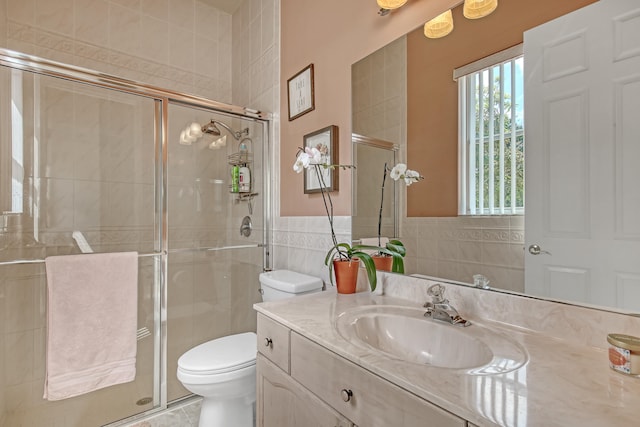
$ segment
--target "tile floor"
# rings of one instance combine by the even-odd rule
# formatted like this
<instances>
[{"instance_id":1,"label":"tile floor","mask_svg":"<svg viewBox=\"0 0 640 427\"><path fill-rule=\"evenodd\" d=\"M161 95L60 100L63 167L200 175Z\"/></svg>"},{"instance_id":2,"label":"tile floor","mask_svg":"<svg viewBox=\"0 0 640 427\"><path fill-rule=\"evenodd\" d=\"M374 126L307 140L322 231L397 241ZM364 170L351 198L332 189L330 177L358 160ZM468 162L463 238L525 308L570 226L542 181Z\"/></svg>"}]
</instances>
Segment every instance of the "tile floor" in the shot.
<instances>
[{"instance_id":1,"label":"tile floor","mask_svg":"<svg viewBox=\"0 0 640 427\"><path fill-rule=\"evenodd\" d=\"M127 425L124 427L198 427L199 414L200 410L201 399L195 398L188 401L165 412L153 416L144 420Z\"/></svg>"}]
</instances>

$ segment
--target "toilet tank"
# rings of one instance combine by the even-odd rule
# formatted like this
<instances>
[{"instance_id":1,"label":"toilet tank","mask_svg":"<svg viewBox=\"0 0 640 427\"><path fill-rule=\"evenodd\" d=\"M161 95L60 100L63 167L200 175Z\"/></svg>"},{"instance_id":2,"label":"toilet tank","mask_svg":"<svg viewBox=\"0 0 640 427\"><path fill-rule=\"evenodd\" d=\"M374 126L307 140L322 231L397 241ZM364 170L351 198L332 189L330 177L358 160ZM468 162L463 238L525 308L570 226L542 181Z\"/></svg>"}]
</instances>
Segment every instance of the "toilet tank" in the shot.
<instances>
[{"instance_id":1,"label":"toilet tank","mask_svg":"<svg viewBox=\"0 0 640 427\"><path fill-rule=\"evenodd\" d=\"M268 272L264 272L259 275L260 286L263 301L271 301L318 292L322 291L323 281L319 278L296 272L287 270L275 270Z\"/></svg>"}]
</instances>

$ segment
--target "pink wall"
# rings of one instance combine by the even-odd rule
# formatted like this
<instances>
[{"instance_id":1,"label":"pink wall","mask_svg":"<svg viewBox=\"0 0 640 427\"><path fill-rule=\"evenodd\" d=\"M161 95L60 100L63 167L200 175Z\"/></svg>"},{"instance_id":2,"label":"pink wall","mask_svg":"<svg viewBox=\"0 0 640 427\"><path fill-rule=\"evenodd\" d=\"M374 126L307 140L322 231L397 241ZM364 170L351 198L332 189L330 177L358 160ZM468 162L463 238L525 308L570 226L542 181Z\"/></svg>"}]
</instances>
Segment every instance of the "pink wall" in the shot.
<instances>
[{"instance_id":1,"label":"pink wall","mask_svg":"<svg viewBox=\"0 0 640 427\"><path fill-rule=\"evenodd\" d=\"M350 164L351 157L351 65L376 50L447 9L455 6L461 0L411 0L402 8L384 17L378 16L376 0L281 0L281 15L280 152L281 169L280 216L311 216L325 214L320 194L308 195L303 194L303 177L295 173L292 168L297 147L301 146L304 135L330 125L339 126L340 164ZM314 64L315 84L315 109L293 121L288 121L287 80L312 62ZM332 194L335 215L351 215L351 180L349 171L341 171L340 176L340 191Z\"/></svg>"}]
</instances>

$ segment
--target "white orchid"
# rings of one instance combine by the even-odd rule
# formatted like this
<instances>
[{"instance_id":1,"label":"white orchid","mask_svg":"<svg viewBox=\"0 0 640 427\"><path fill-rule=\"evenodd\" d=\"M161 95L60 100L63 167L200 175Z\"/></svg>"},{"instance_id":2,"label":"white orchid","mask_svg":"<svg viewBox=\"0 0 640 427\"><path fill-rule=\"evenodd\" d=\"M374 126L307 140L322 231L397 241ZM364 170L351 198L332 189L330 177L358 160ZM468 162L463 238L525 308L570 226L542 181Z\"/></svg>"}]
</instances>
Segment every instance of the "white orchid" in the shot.
<instances>
[{"instance_id":1,"label":"white orchid","mask_svg":"<svg viewBox=\"0 0 640 427\"><path fill-rule=\"evenodd\" d=\"M395 181L396 181L401 178L402 178L407 168L406 164L400 163L399 163L393 167L391 171L389 176Z\"/></svg>"},{"instance_id":2,"label":"white orchid","mask_svg":"<svg viewBox=\"0 0 640 427\"><path fill-rule=\"evenodd\" d=\"M301 152L296 159L296 160L293 166L293 170L297 173L301 172L308 167L310 163L310 159L308 154L305 152Z\"/></svg>"},{"instance_id":3,"label":"white orchid","mask_svg":"<svg viewBox=\"0 0 640 427\"><path fill-rule=\"evenodd\" d=\"M409 170L408 169L405 173L405 178L404 176L405 184L408 186L415 182L416 182L423 178L420 175L417 171Z\"/></svg>"},{"instance_id":4,"label":"white orchid","mask_svg":"<svg viewBox=\"0 0 640 427\"><path fill-rule=\"evenodd\" d=\"M424 178L417 172L413 170L407 169L407 165L403 163L399 163L391 169L389 176L395 181L402 179L404 180L406 185L408 186L415 182L416 182Z\"/></svg>"},{"instance_id":5,"label":"white orchid","mask_svg":"<svg viewBox=\"0 0 640 427\"><path fill-rule=\"evenodd\" d=\"M293 170L297 173L301 172L312 164L321 164L322 160L322 155L320 151L316 148L306 147L304 151L300 151L293 166Z\"/></svg>"}]
</instances>

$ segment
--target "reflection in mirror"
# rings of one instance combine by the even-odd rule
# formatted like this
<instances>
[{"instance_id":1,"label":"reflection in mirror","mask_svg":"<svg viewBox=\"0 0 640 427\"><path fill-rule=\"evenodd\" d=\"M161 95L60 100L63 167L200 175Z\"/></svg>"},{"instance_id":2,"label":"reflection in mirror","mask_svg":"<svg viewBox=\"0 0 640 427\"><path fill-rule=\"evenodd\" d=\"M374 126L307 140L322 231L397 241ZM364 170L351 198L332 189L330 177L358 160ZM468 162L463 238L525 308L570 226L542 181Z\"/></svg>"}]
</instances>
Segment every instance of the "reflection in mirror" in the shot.
<instances>
[{"instance_id":1,"label":"reflection in mirror","mask_svg":"<svg viewBox=\"0 0 640 427\"><path fill-rule=\"evenodd\" d=\"M472 284L474 274L482 274L490 280L492 289L498 288L518 292L525 292L525 257L531 256L525 250L525 223L523 215L501 216L459 216L457 212L458 188L458 161L457 84L451 77L454 69L522 42L525 31L590 4L596 0L541 0L534 5L523 2L502 2L492 16L476 21L465 20L459 7L453 10L455 30L443 39L427 40L418 28L354 64L352 68L353 132L391 141L399 145L399 161L410 161L413 168L420 170L425 177L424 184L400 191L400 237L407 248L405 263L407 273L415 273ZM550 290L546 296L567 301L585 303L583 296ZM591 304L638 312L629 305L609 301L602 303L591 301ZM354 199L354 213L359 211L358 201Z\"/></svg>"},{"instance_id":2,"label":"reflection in mirror","mask_svg":"<svg viewBox=\"0 0 640 427\"><path fill-rule=\"evenodd\" d=\"M388 178L382 191L382 185L385 167L393 167L396 162L397 145L390 142L352 134L353 148L353 161L358 165L353 172L353 180L352 239L357 240L373 238L378 236L378 228L379 216L381 212L381 223L380 236L390 238L398 236L398 204L396 200L396 183Z\"/></svg>"}]
</instances>

